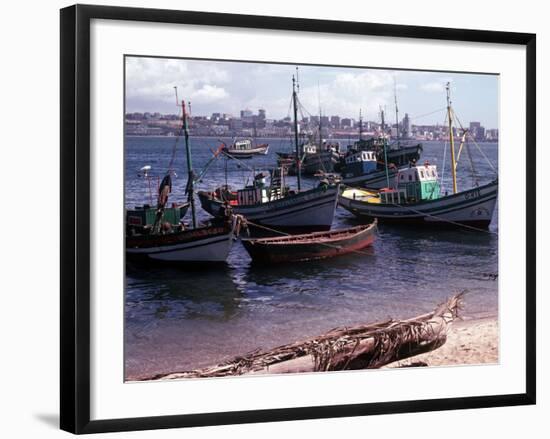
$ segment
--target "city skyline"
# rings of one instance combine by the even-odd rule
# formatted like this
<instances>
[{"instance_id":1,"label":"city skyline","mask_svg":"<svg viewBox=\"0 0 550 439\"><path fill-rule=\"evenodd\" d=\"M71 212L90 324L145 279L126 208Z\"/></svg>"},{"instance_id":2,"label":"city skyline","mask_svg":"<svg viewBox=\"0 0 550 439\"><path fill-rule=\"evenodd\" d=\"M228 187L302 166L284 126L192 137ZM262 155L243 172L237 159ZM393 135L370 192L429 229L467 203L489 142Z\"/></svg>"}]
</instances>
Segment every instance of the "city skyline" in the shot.
<instances>
[{"instance_id":1,"label":"city skyline","mask_svg":"<svg viewBox=\"0 0 550 439\"><path fill-rule=\"evenodd\" d=\"M498 75L392 70L364 68L310 66L299 65L299 98L305 109L303 116L317 116L320 112L325 116L349 117L358 120L361 109L364 120L378 121L380 107L385 108L387 123L395 123L394 89L397 95L400 121L407 112L413 125L443 124L445 120L445 84L451 82L453 108L463 124L467 125L469 121L478 121L487 128L498 128ZM143 112L169 114L177 113L173 86L177 86L180 99L191 101L194 115L209 116L213 113L226 113L238 118L241 110L250 109L255 113L261 108L266 109L268 118L281 119L292 115L290 104L292 88L291 78L296 72L295 65L160 58L126 57L126 113Z\"/></svg>"}]
</instances>

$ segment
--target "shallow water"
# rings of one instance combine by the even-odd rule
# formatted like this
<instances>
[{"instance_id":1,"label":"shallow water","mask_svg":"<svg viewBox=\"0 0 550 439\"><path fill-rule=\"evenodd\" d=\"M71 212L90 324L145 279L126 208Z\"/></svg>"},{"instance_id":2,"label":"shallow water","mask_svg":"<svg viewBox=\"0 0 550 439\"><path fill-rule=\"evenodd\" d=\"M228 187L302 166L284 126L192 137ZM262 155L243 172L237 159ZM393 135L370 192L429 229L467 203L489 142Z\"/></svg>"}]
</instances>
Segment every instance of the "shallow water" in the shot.
<instances>
[{"instance_id":1,"label":"shallow water","mask_svg":"<svg viewBox=\"0 0 550 439\"><path fill-rule=\"evenodd\" d=\"M363 252L328 260L271 267L251 266L248 255L240 243L236 241L226 265L203 271L187 271L171 268L148 268L127 266L125 301L125 354L126 378L133 378L211 365L224 359L260 348L269 348L323 332L336 326L363 323L388 317L410 317L428 311L454 292L467 289L464 313L470 317L496 315L498 306L498 283L486 274L497 274L498 250L498 214L496 210L489 233L455 230L414 229L380 225L377 239L372 247ZM140 167L151 164L153 174L162 176L168 165L175 138L128 137L126 141L126 206L149 202L147 182L137 176ZM216 160L198 188L210 189L226 181L239 187L253 174L247 167L257 170L267 169L275 163L277 150L290 151L288 140L266 139L270 144L270 154L245 161L247 168L221 159ZM184 145L179 143L175 166L178 176L175 180L171 201L185 201L186 168ZM194 169L201 169L219 143L216 139L192 138ZM443 161L443 143L425 142L421 161L428 160L441 168ZM494 174L471 144L473 162L482 184L491 180ZM459 189L471 187L470 166L465 150L459 165ZM344 227L358 223L350 213L338 207L333 227ZM480 144L484 152L496 167L498 144ZM448 159L445 174L446 188L451 189ZM306 185L315 186L315 180L305 179ZM205 219L209 216L199 208L199 216Z\"/></svg>"}]
</instances>

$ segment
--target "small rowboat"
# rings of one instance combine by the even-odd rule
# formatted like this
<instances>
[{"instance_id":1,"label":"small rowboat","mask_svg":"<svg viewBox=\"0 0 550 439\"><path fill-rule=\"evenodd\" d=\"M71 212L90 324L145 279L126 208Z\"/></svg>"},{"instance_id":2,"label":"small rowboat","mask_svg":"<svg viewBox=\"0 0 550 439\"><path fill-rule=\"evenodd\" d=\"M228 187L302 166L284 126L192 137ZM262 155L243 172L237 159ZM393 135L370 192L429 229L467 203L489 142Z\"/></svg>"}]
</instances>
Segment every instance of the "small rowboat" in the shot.
<instances>
[{"instance_id":1,"label":"small rowboat","mask_svg":"<svg viewBox=\"0 0 550 439\"><path fill-rule=\"evenodd\" d=\"M298 235L252 239L242 239L242 243L254 262L267 263L276 263L313 260L327 258L346 254L361 250L371 245L376 237L377 225L377 219L370 224L325 232L317 232Z\"/></svg>"}]
</instances>

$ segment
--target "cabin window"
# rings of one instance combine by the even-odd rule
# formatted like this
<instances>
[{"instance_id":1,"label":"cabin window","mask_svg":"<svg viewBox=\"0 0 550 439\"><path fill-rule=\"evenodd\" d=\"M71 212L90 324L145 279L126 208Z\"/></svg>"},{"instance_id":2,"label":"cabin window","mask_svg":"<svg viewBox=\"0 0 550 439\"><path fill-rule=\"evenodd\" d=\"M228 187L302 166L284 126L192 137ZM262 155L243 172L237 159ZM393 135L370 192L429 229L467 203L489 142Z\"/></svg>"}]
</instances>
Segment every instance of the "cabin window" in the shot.
<instances>
[{"instance_id":1,"label":"cabin window","mask_svg":"<svg viewBox=\"0 0 550 439\"><path fill-rule=\"evenodd\" d=\"M420 174L421 178L424 178L424 171L420 171Z\"/></svg>"},{"instance_id":2,"label":"cabin window","mask_svg":"<svg viewBox=\"0 0 550 439\"><path fill-rule=\"evenodd\" d=\"M411 181L412 181L412 176L410 173L409 175L408 178L409 176L408 180Z\"/></svg>"},{"instance_id":3,"label":"cabin window","mask_svg":"<svg viewBox=\"0 0 550 439\"><path fill-rule=\"evenodd\" d=\"M403 180L404 180L404 176L405 175L401 174L400 179Z\"/></svg>"}]
</instances>

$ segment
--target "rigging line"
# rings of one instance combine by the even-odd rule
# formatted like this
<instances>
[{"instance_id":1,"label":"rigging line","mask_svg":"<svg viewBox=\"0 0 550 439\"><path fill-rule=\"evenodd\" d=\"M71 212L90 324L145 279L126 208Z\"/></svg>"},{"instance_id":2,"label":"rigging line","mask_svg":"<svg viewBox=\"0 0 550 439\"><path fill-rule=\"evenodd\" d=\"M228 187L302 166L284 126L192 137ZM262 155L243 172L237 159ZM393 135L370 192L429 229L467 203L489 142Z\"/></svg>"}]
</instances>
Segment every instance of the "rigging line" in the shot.
<instances>
[{"instance_id":1,"label":"rigging line","mask_svg":"<svg viewBox=\"0 0 550 439\"><path fill-rule=\"evenodd\" d=\"M475 186L479 186L479 181L477 171L476 171L470 148L470 146L468 140L466 140L466 151L469 159L471 172L472 182Z\"/></svg>"},{"instance_id":2,"label":"rigging line","mask_svg":"<svg viewBox=\"0 0 550 439\"><path fill-rule=\"evenodd\" d=\"M178 142L182 135L183 131L183 124L177 133L176 138L174 144L172 148L172 152L171 157L168 168L168 173L170 174L174 172L173 168L176 156L177 150L177 146ZM180 116L180 107L178 104L178 119Z\"/></svg>"},{"instance_id":3,"label":"rigging line","mask_svg":"<svg viewBox=\"0 0 550 439\"><path fill-rule=\"evenodd\" d=\"M482 150L481 148L473 137L468 130L467 134L473 142L476 147L485 159L488 164L493 171L497 174L498 174L498 172L491 162L487 156ZM460 120L454 111L453 110L453 115L456 119L462 130L465 130Z\"/></svg>"},{"instance_id":4,"label":"rigging line","mask_svg":"<svg viewBox=\"0 0 550 439\"><path fill-rule=\"evenodd\" d=\"M447 149L447 141L445 140L444 144L443 153L443 157L442 172L440 178L441 191L443 192L445 185L444 180L445 168ZM444 126L447 122L447 114L445 117Z\"/></svg>"},{"instance_id":5,"label":"rigging line","mask_svg":"<svg viewBox=\"0 0 550 439\"><path fill-rule=\"evenodd\" d=\"M431 112L427 113L412 117L409 117L410 120L414 120L425 117L430 115L435 114L439 112L444 111L447 109L445 108L440 108L442 109L435 110Z\"/></svg>"},{"instance_id":6,"label":"rigging line","mask_svg":"<svg viewBox=\"0 0 550 439\"><path fill-rule=\"evenodd\" d=\"M459 268L453 265L453 270L458 271L472 275L487 277L493 280L495 280L498 274L483 272L472 271L465 269ZM294 236L288 233L265 226L246 220L247 223L256 227L272 232L286 236ZM425 265L428 263L433 264L440 264L448 268L449 264L445 262L418 260ZM361 255L372 256L372 253L367 252L359 250L351 250L350 253L356 253ZM325 243L318 243L331 248L341 249L343 247ZM401 262L410 264L412 260L398 257L395 259Z\"/></svg>"},{"instance_id":7,"label":"rigging line","mask_svg":"<svg viewBox=\"0 0 550 439\"><path fill-rule=\"evenodd\" d=\"M292 95L289 102L289 104L287 112L287 117L290 117L291 113L292 101L293 100Z\"/></svg>"},{"instance_id":8,"label":"rigging line","mask_svg":"<svg viewBox=\"0 0 550 439\"><path fill-rule=\"evenodd\" d=\"M483 229L468 225L457 222L450 220L445 219L441 217L423 212L415 209L411 207L401 205L394 203L388 203L400 208L408 210L413 212L419 214L434 218L440 221L446 222L455 225L459 226L479 232L483 232L485 233L498 235L497 233L490 230Z\"/></svg>"}]
</instances>

